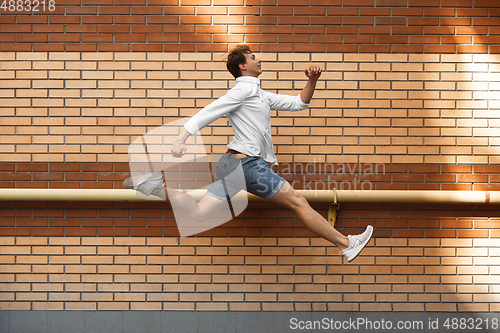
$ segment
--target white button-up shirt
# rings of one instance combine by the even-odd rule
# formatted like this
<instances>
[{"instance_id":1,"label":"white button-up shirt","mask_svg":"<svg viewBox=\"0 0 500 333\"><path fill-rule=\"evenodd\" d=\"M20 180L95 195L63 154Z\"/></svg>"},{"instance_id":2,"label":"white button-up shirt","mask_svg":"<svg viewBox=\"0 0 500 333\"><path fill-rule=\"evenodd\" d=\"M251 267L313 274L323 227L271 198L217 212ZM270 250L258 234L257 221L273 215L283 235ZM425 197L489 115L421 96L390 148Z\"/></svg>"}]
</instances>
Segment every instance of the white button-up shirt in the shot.
<instances>
[{"instance_id":1,"label":"white button-up shirt","mask_svg":"<svg viewBox=\"0 0 500 333\"><path fill-rule=\"evenodd\" d=\"M234 131L233 139L226 147L250 156L261 156L267 163L278 164L274 153L271 135L271 125L270 110L297 111L307 109L308 105L301 100L300 95L294 96L276 94L264 91L260 87L260 81L257 77L241 76L236 79L236 85L223 96L205 107L187 121L183 127L193 136L200 130L225 114Z\"/></svg>"}]
</instances>

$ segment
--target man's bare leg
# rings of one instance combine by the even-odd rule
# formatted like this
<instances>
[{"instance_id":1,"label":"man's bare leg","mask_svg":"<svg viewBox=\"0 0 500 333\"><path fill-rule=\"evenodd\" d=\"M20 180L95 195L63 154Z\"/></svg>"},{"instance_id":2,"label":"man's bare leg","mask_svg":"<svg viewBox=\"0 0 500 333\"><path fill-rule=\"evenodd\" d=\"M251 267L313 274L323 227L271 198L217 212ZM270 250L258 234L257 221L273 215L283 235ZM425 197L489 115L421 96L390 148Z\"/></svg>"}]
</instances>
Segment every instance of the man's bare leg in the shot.
<instances>
[{"instance_id":1,"label":"man's bare leg","mask_svg":"<svg viewBox=\"0 0 500 333\"><path fill-rule=\"evenodd\" d=\"M166 196L170 202L174 201L177 207L179 207L183 212L185 214L195 221L204 221L209 219L225 205L225 201L217 199L207 194L203 195L202 199L198 202L190 195L188 193L175 190L168 191L166 187L159 189L155 189L152 194L161 197ZM160 193L164 190L164 194Z\"/></svg>"},{"instance_id":2,"label":"man's bare leg","mask_svg":"<svg viewBox=\"0 0 500 333\"><path fill-rule=\"evenodd\" d=\"M310 231L336 245L339 249L343 250L349 246L349 240L347 236L345 236L332 227L330 223L310 206L308 202L305 198L292 188L286 180L285 183L278 193L274 197L270 199L270 201L284 206L292 210Z\"/></svg>"}]
</instances>

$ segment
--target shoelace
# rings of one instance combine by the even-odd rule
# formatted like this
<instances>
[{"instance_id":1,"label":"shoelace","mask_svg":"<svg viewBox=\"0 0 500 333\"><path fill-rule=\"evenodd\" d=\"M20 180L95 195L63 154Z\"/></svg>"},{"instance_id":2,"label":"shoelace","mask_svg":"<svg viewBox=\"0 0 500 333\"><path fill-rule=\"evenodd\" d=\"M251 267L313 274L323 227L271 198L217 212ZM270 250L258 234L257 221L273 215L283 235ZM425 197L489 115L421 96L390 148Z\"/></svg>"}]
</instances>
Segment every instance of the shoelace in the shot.
<instances>
[{"instance_id":1,"label":"shoelace","mask_svg":"<svg viewBox=\"0 0 500 333\"><path fill-rule=\"evenodd\" d=\"M351 236L350 234L349 239L349 246L345 249L339 252L339 255L343 255L346 251L354 248L359 246L361 243L361 241L357 235Z\"/></svg>"},{"instance_id":2,"label":"shoelace","mask_svg":"<svg viewBox=\"0 0 500 333\"><path fill-rule=\"evenodd\" d=\"M353 248L354 248L360 245L361 241L358 236L352 236L356 239L355 240L353 243L354 243L353 246L354 244Z\"/></svg>"}]
</instances>

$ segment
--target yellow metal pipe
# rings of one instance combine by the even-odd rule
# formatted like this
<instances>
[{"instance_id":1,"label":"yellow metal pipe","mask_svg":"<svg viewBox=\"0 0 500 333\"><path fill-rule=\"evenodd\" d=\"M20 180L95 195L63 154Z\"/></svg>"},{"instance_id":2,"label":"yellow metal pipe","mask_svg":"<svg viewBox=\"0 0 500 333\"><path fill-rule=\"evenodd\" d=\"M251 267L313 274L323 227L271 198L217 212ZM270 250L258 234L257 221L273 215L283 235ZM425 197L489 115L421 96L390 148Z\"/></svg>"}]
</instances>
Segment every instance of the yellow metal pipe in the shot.
<instances>
[{"instance_id":1,"label":"yellow metal pipe","mask_svg":"<svg viewBox=\"0 0 500 333\"><path fill-rule=\"evenodd\" d=\"M0 189L0 201L19 202L145 202L149 201L156 202L160 202L165 201L161 198L153 196L148 197L136 191L125 189Z\"/></svg>"},{"instance_id":2,"label":"yellow metal pipe","mask_svg":"<svg viewBox=\"0 0 500 333\"><path fill-rule=\"evenodd\" d=\"M378 191L346 190L296 190L312 203L405 203L422 204L426 203L443 204L500 204L500 191L404 191L382 190ZM127 189L0 189L0 201L7 202L165 202L162 198L154 196L145 196L138 192ZM233 200L247 200L251 202L266 202L257 196L241 191ZM206 190L194 190L187 192L198 201L205 194Z\"/></svg>"},{"instance_id":3,"label":"yellow metal pipe","mask_svg":"<svg viewBox=\"0 0 500 333\"><path fill-rule=\"evenodd\" d=\"M359 190L345 191L337 191L338 202L346 203L353 202L376 203L408 203L417 204L421 203L448 204L500 204L500 191L398 191L394 190L382 191L365 191Z\"/></svg>"}]
</instances>

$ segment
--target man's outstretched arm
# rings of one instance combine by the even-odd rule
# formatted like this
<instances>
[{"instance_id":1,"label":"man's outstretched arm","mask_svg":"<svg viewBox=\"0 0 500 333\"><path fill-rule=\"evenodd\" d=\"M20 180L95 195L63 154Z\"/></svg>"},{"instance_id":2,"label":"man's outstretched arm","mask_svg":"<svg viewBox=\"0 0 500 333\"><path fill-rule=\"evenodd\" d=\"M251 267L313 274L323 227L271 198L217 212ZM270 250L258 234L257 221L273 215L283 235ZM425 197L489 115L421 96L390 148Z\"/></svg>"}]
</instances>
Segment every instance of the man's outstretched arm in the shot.
<instances>
[{"instance_id":1,"label":"man's outstretched arm","mask_svg":"<svg viewBox=\"0 0 500 333\"><path fill-rule=\"evenodd\" d=\"M304 103L309 104L311 100L314 93L317 81L321 75L322 69L322 68L316 66L312 66L307 69L304 70L305 74L309 79L306 85L303 89L300 94L301 99Z\"/></svg>"},{"instance_id":2,"label":"man's outstretched arm","mask_svg":"<svg viewBox=\"0 0 500 333\"><path fill-rule=\"evenodd\" d=\"M234 87L224 95L203 108L187 121L181 129L180 133L175 142L173 143L171 151L172 156L177 157L181 157L186 153L187 149L185 143L190 135L194 135L201 129L230 112L238 109L242 104L244 99L244 95L241 89Z\"/></svg>"}]
</instances>

